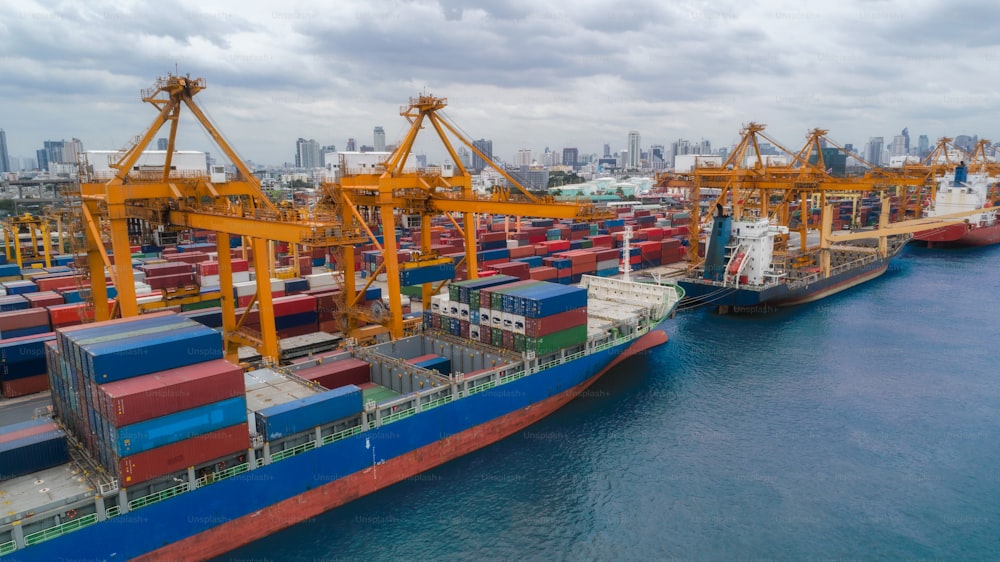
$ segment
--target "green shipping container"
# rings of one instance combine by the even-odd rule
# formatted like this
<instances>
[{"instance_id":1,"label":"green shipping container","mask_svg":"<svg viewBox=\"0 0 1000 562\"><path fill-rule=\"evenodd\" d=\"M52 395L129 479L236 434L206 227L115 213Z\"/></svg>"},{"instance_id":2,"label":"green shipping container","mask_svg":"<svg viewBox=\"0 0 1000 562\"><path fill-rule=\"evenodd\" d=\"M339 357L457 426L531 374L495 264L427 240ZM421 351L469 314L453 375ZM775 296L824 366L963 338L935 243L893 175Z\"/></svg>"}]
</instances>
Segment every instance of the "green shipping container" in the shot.
<instances>
[{"instance_id":1,"label":"green shipping container","mask_svg":"<svg viewBox=\"0 0 1000 562\"><path fill-rule=\"evenodd\" d=\"M515 334L513 339L514 349L515 352L521 352L525 351L526 341L526 336L523 334Z\"/></svg>"},{"instance_id":2,"label":"green shipping container","mask_svg":"<svg viewBox=\"0 0 1000 562\"><path fill-rule=\"evenodd\" d=\"M588 226L590 226L590 236L594 236L598 235L599 231L598 226L596 223L592 223Z\"/></svg>"},{"instance_id":3,"label":"green shipping container","mask_svg":"<svg viewBox=\"0 0 1000 562\"><path fill-rule=\"evenodd\" d=\"M503 331L499 328L490 328L491 332L491 345L498 347L503 347Z\"/></svg>"},{"instance_id":4,"label":"green shipping container","mask_svg":"<svg viewBox=\"0 0 1000 562\"><path fill-rule=\"evenodd\" d=\"M585 249L592 248L593 246L593 241L588 239L585 239L581 241L581 248Z\"/></svg>"},{"instance_id":5,"label":"green shipping container","mask_svg":"<svg viewBox=\"0 0 1000 562\"><path fill-rule=\"evenodd\" d=\"M561 349L584 344L587 338L587 324L574 327L537 338L531 337L525 337L525 349L533 351L538 355L543 355L555 352Z\"/></svg>"},{"instance_id":6,"label":"green shipping container","mask_svg":"<svg viewBox=\"0 0 1000 562\"><path fill-rule=\"evenodd\" d=\"M221 307L221 301L218 299L212 299L194 303L181 304L181 311L188 311L195 310L218 307Z\"/></svg>"}]
</instances>

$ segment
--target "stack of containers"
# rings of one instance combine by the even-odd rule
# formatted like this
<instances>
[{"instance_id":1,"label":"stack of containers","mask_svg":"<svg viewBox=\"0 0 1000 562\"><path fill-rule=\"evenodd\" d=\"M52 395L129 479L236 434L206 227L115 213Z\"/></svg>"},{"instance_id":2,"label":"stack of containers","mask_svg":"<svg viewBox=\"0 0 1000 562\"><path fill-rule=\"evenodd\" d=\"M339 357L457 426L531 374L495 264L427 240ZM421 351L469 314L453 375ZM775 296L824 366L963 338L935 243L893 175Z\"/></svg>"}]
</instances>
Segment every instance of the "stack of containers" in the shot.
<instances>
[{"instance_id":1,"label":"stack of containers","mask_svg":"<svg viewBox=\"0 0 1000 562\"><path fill-rule=\"evenodd\" d=\"M63 304L65 301L62 295L54 291L44 291L40 290L39 292L26 294L24 295L29 304L29 306L34 308L45 307L54 305Z\"/></svg>"},{"instance_id":2,"label":"stack of containers","mask_svg":"<svg viewBox=\"0 0 1000 562\"><path fill-rule=\"evenodd\" d=\"M629 249L629 256L624 256L624 249L621 250L623 263L627 258L632 270L637 270L642 269L642 256L640 248L633 246Z\"/></svg>"},{"instance_id":3,"label":"stack of containers","mask_svg":"<svg viewBox=\"0 0 1000 562\"><path fill-rule=\"evenodd\" d=\"M159 290L169 288L174 288L194 284L195 278L194 265L183 262L165 262L167 263L144 264L139 268L145 275L145 282L153 289Z\"/></svg>"},{"instance_id":4,"label":"stack of containers","mask_svg":"<svg viewBox=\"0 0 1000 562\"><path fill-rule=\"evenodd\" d=\"M660 261L661 265L665 265L677 262L683 260L685 255L685 249L682 244L681 240L674 238L667 238L661 241L661 256Z\"/></svg>"},{"instance_id":5,"label":"stack of containers","mask_svg":"<svg viewBox=\"0 0 1000 562\"><path fill-rule=\"evenodd\" d=\"M17 264L5 264L0 264L0 282L17 280L21 279L20 274L20 270ZM1 257L5 258L5 256L0 256Z\"/></svg>"},{"instance_id":6,"label":"stack of containers","mask_svg":"<svg viewBox=\"0 0 1000 562\"><path fill-rule=\"evenodd\" d=\"M662 253L661 246L661 241L643 241L641 242L636 242L634 246L640 250L641 262L644 268L647 267L656 266L660 265L660 258Z\"/></svg>"},{"instance_id":7,"label":"stack of containers","mask_svg":"<svg viewBox=\"0 0 1000 562\"><path fill-rule=\"evenodd\" d=\"M45 391L49 389L49 379L46 371L45 342L55 340L53 332L38 335L21 337L0 341L0 361L2 361L2 371L0 371L0 386L4 397L11 398Z\"/></svg>"},{"instance_id":8,"label":"stack of containers","mask_svg":"<svg viewBox=\"0 0 1000 562\"><path fill-rule=\"evenodd\" d=\"M12 280L3 282L2 285L7 295L16 295L37 292L38 288L34 282L27 280Z\"/></svg>"},{"instance_id":9,"label":"stack of containers","mask_svg":"<svg viewBox=\"0 0 1000 562\"><path fill-rule=\"evenodd\" d=\"M195 264L197 276L198 285L203 288L218 288L220 284L219 275L219 265L217 261L204 261ZM232 281L235 283L250 282L249 265L248 260L242 259L231 259Z\"/></svg>"},{"instance_id":10,"label":"stack of containers","mask_svg":"<svg viewBox=\"0 0 1000 562\"><path fill-rule=\"evenodd\" d=\"M602 277L611 277L619 273L620 251L616 249L603 247L593 250L596 257L596 275Z\"/></svg>"},{"instance_id":11,"label":"stack of containers","mask_svg":"<svg viewBox=\"0 0 1000 562\"><path fill-rule=\"evenodd\" d=\"M220 333L193 321L169 312L59 329L55 341L45 343L54 408L64 424L109 472L118 475L123 487L145 482L204 463L246 451L249 441L242 371L220 359L223 351Z\"/></svg>"},{"instance_id":12,"label":"stack of containers","mask_svg":"<svg viewBox=\"0 0 1000 562\"><path fill-rule=\"evenodd\" d=\"M272 303L275 316L275 325L279 339L316 332L318 328L317 301L315 296L304 294L275 298Z\"/></svg>"},{"instance_id":13,"label":"stack of containers","mask_svg":"<svg viewBox=\"0 0 1000 562\"><path fill-rule=\"evenodd\" d=\"M332 421L356 415L363 410L363 396L360 387L353 385L346 385L337 388L260 410L255 412L255 418L257 433L263 436L267 441L271 441L306 431Z\"/></svg>"},{"instance_id":14,"label":"stack of containers","mask_svg":"<svg viewBox=\"0 0 1000 562\"><path fill-rule=\"evenodd\" d=\"M587 291L583 288L541 281L523 281L480 290L480 321L478 333L481 342L518 351L530 350L540 355L551 353L560 349L585 343L587 335Z\"/></svg>"},{"instance_id":15,"label":"stack of containers","mask_svg":"<svg viewBox=\"0 0 1000 562\"><path fill-rule=\"evenodd\" d=\"M583 250L572 250L567 252L562 252L556 255L557 258L569 259L571 263L570 270L571 278L569 283L579 283L583 274L592 274L596 272L597 264L597 257L594 252Z\"/></svg>"}]
</instances>

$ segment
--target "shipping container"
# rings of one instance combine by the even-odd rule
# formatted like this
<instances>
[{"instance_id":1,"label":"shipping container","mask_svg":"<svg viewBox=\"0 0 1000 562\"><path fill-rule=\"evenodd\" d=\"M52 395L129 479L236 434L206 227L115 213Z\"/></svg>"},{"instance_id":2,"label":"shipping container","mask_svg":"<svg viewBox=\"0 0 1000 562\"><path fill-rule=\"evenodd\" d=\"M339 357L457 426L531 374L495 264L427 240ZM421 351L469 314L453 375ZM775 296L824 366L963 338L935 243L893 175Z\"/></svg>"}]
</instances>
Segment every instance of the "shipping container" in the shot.
<instances>
[{"instance_id":1,"label":"shipping container","mask_svg":"<svg viewBox=\"0 0 1000 562\"><path fill-rule=\"evenodd\" d=\"M371 381L371 365L364 361L353 358L327 362L315 366L295 371L296 375L304 379L313 381L327 389L333 389L348 385L359 385Z\"/></svg>"},{"instance_id":2,"label":"shipping container","mask_svg":"<svg viewBox=\"0 0 1000 562\"><path fill-rule=\"evenodd\" d=\"M19 440L26 437L60 429L50 419L33 419L30 420L0 427L0 443Z\"/></svg>"},{"instance_id":3,"label":"shipping container","mask_svg":"<svg viewBox=\"0 0 1000 562\"><path fill-rule=\"evenodd\" d=\"M245 388L242 368L222 359L218 359L105 384L98 386L99 412L112 426L119 427L244 395Z\"/></svg>"},{"instance_id":4,"label":"shipping container","mask_svg":"<svg viewBox=\"0 0 1000 562\"><path fill-rule=\"evenodd\" d=\"M49 375L44 372L44 365L40 374L20 376L17 378L11 379L3 378L0 388L4 397L8 398L12 398L40 393L50 389Z\"/></svg>"},{"instance_id":5,"label":"shipping container","mask_svg":"<svg viewBox=\"0 0 1000 562\"><path fill-rule=\"evenodd\" d=\"M223 356L221 333L192 321L193 326L171 330L167 332L85 346L82 355L84 371L88 376L100 384L220 358Z\"/></svg>"},{"instance_id":6,"label":"shipping container","mask_svg":"<svg viewBox=\"0 0 1000 562\"><path fill-rule=\"evenodd\" d=\"M242 423L118 459L119 479L123 486L132 486L174 473L185 471L188 467L195 466L217 459L248 451L249 447L249 435L248 426L245 416Z\"/></svg>"},{"instance_id":7,"label":"shipping container","mask_svg":"<svg viewBox=\"0 0 1000 562\"><path fill-rule=\"evenodd\" d=\"M581 325L586 325L588 316L586 307L581 307L553 315L537 318L525 318L524 332L526 336L538 338L539 337L546 336L558 331Z\"/></svg>"},{"instance_id":8,"label":"shipping container","mask_svg":"<svg viewBox=\"0 0 1000 562\"><path fill-rule=\"evenodd\" d=\"M449 359L435 354L428 354L406 360L407 362L415 366L436 371L441 375L448 376L451 372L451 363ZM453 331L460 333L460 321L455 320L455 325L457 329Z\"/></svg>"},{"instance_id":9,"label":"shipping container","mask_svg":"<svg viewBox=\"0 0 1000 562\"><path fill-rule=\"evenodd\" d=\"M357 385L347 385L341 387L289 402L269 407L255 413L258 433L264 436L266 440L271 441L310 430L315 427L341 419L357 415L363 410L362 391Z\"/></svg>"},{"instance_id":10,"label":"shipping container","mask_svg":"<svg viewBox=\"0 0 1000 562\"><path fill-rule=\"evenodd\" d=\"M548 335L539 337L526 337L525 344L526 349L534 352L538 355L543 355L555 352L568 347L582 345L586 342L587 336L587 324L582 325L552 333Z\"/></svg>"},{"instance_id":11,"label":"shipping container","mask_svg":"<svg viewBox=\"0 0 1000 562\"><path fill-rule=\"evenodd\" d=\"M174 413L125 426L110 429L111 442L106 444L114 449L115 454L120 458L214 431L237 424L246 419L246 399L244 394L233 398Z\"/></svg>"},{"instance_id":12,"label":"shipping container","mask_svg":"<svg viewBox=\"0 0 1000 562\"><path fill-rule=\"evenodd\" d=\"M59 429L0 443L0 481L7 480L63 464L69 460L65 433Z\"/></svg>"}]
</instances>

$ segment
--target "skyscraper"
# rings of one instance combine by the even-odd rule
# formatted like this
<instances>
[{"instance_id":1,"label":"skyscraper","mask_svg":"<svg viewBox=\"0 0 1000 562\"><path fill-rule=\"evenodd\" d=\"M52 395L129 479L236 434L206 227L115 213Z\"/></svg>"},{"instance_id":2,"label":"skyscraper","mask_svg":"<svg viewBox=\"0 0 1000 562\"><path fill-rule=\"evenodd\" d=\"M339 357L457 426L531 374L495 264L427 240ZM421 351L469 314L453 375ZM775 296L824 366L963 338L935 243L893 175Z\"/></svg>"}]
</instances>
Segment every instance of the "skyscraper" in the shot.
<instances>
[{"instance_id":1,"label":"skyscraper","mask_svg":"<svg viewBox=\"0 0 1000 562\"><path fill-rule=\"evenodd\" d=\"M5 132L3 129L0 129L0 173L10 172L13 171L10 164L8 151Z\"/></svg>"},{"instance_id":2,"label":"skyscraper","mask_svg":"<svg viewBox=\"0 0 1000 562\"><path fill-rule=\"evenodd\" d=\"M869 141L867 150L865 155L865 159L874 166L882 166L882 154L884 145L884 141L883 137L871 137Z\"/></svg>"},{"instance_id":3,"label":"skyscraper","mask_svg":"<svg viewBox=\"0 0 1000 562\"><path fill-rule=\"evenodd\" d=\"M903 135L896 135L893 139L891 147L891 156L903 156L907 154L907 138Z\"/></svg>"},{"instance_id":4,"label":"skyscraper","mask_svg":"<svg viewBox=\"0 0 1000 562\"><path fill-rule=\"evenodd\" d=\"M320 146L318 142L312 139L307 140L300 137L296 143L296 152L295 163L297 168L316 168L321 166L320 150Z\"/></svg>"},{"instance_id":5,"label":"skyscraper","mask_svg":"<svg viewBox=\"0 0 1000 562\"><path fill-rule=\"evenodd\" d=\"M603 146L603 158L607 158L611 156L610 144L606 143Z\"/></svg>"},{"instance_id":6,"label":"skyscraper","mask_svg":"<svg viewBox=\"0 0 1000 562\"><path fill-rule=\"evenodd\" d=\"M905 154L909 154L910 146L910 137L908 132L908 128L904 127L901 133L905 140L904 144L905 150Z\"/></svg>"},{"instance_id":7,"label":"skyscraper","mask_svg":"<svg viewBox=\"0 0 1000 562\"><path fill-rule=\"evenodd\" d=\"M576 167L578 158L578 148L564 148L563 153L562 164L567 166Z\"/></svg>"},{"instance_id":8,"label":"skyscraper","mask_svg":"<svg viewBox=\"0 0 1000 562\"><path fill-rule=\"evenodd\" d=\"M625 166L627 169L636 170L640 168L640 136L638 131L633 130L628 133L628 146L627 159Z\"/></svg>"},{"instance_id":9,"label":"skyscraper","mask_svg":"<svg viewBox=\"0 0 1000 562\"><path fill-rule=\"evenodd\" d=\"M384 130L382 126L375 126L374 129L374 152L384 152L386 148L385 139L385 134Z\"/></svg>"},{"instance_id":10,"label":"skyscraper","mask_svg":"<svg viewBox=\"0 0 1000 562\"><path fill-rule=\"evenodd\" d=\"M168 149L168 139L166 138L158 138L157 141L157 150L162 150L164 151Z\"/></svg>"},{"instance_id":11,"label":"skyscraper","mask_svg":"<svg viewBox=\"0 0 1000 562\"><path fill-rule=\"evenodd\" d=\"M515 156L514 161L514 165L518 167L526 167L531 165L532 159L531 149L519 149Z\"/></svg>"},{"instance_id":12,"label":"skyscraper","mask_svg":"<svg viewBox=\"0 0 1000 562\"><path fill-rule=\"evenodd\" d=\"M492 140L484 139L473 141L473 147L491 160L493 159L492 148ZM486 162L477 154L473 152L472 159L472 170L477 171L482 171L486 166Z\"/></svg>"},{"instance_id":13,"label":"skyscraper","mask_svg":"<svg viewBox=\"0 0 1000 562\"><path fill-rule=\"evenodd\" d=\"M357 151L357 144L355 139L353 138L348 138L345 150L348 152L353 152Z\"/></svg>"},{"instance_id":14,"label":"skyscraper","mask_svg":"<svg viewBox=\"0 0 1000 562\"><path fill-rule=\"evenodd\" d=\"M918 140L917 150L918 154L921 158L925 157L930 152L929 141L929 137L926 135L919 135Z\"/></svg>"}]
</instances>

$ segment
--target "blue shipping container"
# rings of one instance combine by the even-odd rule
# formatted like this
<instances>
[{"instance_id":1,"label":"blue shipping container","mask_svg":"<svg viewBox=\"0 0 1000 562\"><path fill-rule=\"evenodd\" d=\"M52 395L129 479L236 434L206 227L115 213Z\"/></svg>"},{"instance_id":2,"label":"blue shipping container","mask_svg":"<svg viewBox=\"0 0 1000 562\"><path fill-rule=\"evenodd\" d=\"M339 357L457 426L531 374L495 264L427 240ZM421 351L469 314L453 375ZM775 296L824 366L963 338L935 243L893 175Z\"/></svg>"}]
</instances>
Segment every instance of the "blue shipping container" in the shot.
<instances>
[{"instance_id":1,"label":"blue shipping container","mask_svg":"<svg viewBox=\"0 0 1000 562\"><path fill-rule=\"evenodd\" d=\"M451 372L450 360L442 356L438 356L420 362L414 363L415 366L435 371L444 376L448 376Z\"/></svg>"},{"instance_id":2,"label":"blue shipping container","mask_svg":"<svg viewBox=\"0 0 1000 562\"><path fill-rule=\"evenodd\" d=\"M454 263L450 262L415 268L405 268L400 270L400 281L402 286L407 286L420 285L425 283L448 280L455 278L455 267Z\"/></svg>"},{"instance_id":3,"label":"blue shipping container","mask_svg":"<svg viewBox=\"0 0 1000 562\"><path fill-rule=\"evenodd\" d=\"M59 429L44 433L30 436L0 444L0 481L14 478L63 464L69 461L65 433Z\"/></svg>"},{"instance_id":4,"label":"blue shipping container","mask_svg":"<svg viewBox=\"0 0 1000 562\"><path fill-rule=\"evenodd\" d=\"M370 302L380 300L382 296L382 292L381 288L368 288L365 293L365 302Z\"/></svg>"},{"instance_id":5,"label":"blue shipping container","mask_svg":"<svg viewBox=\"0 0 1000 562\"><path fill-rule=\"evenodd\" d=\"M363 408L362 393L360 388L354 385L346 385L341 387L287 403L273 406L255 413L258 433L264 436L269 441L310 430L315 427L334 421L359 414Z\"/></svg>"},{"instance_id":6,"label":"blue shipping container","mask_svg":"<svg viewBox=\"0 0 1000 562\"><path fill-rule=\"evenodd\" d=\"M220 306L211 308L195 310L182 313L183 316L211 328L218 328L222 327L222 312Z\"/></svg>"},{"instance_id":7,"label":"blue shipping container","mask_svg":"<svg viewBox=\"0 0 1000 562\"><path fill-rule=\"evenodd\" d=\"M247 416L245 395L232 398L117 428L108 427L116 453L119 458L166 445L244 422Z\"/></svg>"},{"instance_id":8,"label":"blue shipping container","mask_svg":"<svg viewBox=\"0 0 1000 562\"><path fill-rule=\"evenodd\" d=\"M221 333L195 322L193 327L142 337L96 345L84 350L83 362L85 374L100 384L221 358L223 354Z\"/></svg>"}]
</instances>

